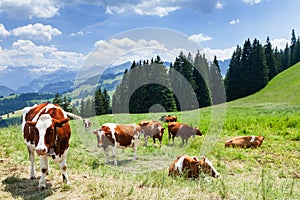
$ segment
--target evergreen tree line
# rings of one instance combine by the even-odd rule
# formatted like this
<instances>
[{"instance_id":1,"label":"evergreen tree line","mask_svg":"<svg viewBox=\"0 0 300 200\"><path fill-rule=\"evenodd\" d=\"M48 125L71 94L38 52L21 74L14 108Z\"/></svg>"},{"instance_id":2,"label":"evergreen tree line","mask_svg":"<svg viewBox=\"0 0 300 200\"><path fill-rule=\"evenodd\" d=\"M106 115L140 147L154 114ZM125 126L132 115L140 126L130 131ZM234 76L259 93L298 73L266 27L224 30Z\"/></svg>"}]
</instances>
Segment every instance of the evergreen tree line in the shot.
<instances>
[{"instance_id":1,"label":"evergreen tree line","mask_svg":"<svg viewBox=\"0 0 300 200\"><path fill-rule=\"evenodd\" d=\"M266 43L267 44L263 45L255 38L251 44L250 39L246 40L243 47L237 46L232 56L226 76L224 82L225 87L226 91L227 101L229 101L244 97L252 94L258 91L267 85L270 80L279 73L300 61L300 38L296 39L295 32L293 29L292 32L291 45L286 44L285 50L278 50L278 48L273 48L270 41L269 37L267 37Z\"/></svg>"},{"instance_id":2,"label":"evergreen tree line","mask_svg":"<svg viewBox=\"0 0 300 200\"><path fill-rule=\"evenodd\" d=\"M107 114L111 113L111 107L110 98L108 94L106 89L105 88L102 92L101 88L98 88L94 93L94 98L89 98L86 100L82 99L80 104L80 108L79 112L80 116L85 117L91 117L91 116Z\"/></svg>"},{"instance_id":3,"label":"evergreen tree line","mask_svg":"<svg viewBox=\"0 0 300 200\"><path fill-rule=\"evenodd\" d=\"M225 97L225 93L219 66L216 57L213 64L209 64L204 55L201 55L198 51L194 59L190 53L186 56L181 52L179 56L175 59L174 63L171 63L169 68L164 66L160 56L158 56L150 61L146 60L137 62L133 61L130 70L125 70L123 78L121 82L117 87L112 98L112 108L113 113L148 113L156 105L160 105L160 109L163 106L163 110L153 110L156 111L165 111L169 112L173 111L190 110L215 104L220 103L226 100L218 97L221 96ZM215 84L209 84L213 82Z\"/></svg>"}]
</instances>

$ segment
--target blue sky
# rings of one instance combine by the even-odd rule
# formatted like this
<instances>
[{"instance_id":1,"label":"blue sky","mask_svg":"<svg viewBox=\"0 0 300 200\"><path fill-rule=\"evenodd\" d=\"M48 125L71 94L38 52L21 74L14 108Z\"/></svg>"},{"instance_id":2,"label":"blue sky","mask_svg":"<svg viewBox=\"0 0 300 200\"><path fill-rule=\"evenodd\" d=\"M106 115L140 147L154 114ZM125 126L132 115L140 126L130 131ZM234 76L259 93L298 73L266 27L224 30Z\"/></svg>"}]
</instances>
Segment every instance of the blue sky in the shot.
<instances>
[{"instance_id":1,"label":"blue sky","mask_svg":"<svg viewBox=\"0 0 300 200\"><path fill-rule=\"evenodd\" d=\"M186 51L196 51L178 45L168 49L171 44L180 43L174 35L182 35L197 44L200 49L210 60L215 54L219 60L229 59L237 45L242 45L247 38L253 39L257 38L264 44L268 35L274 47L283 48L285 44L290 42L291 30L295 28L296 36L300 33L299 11L300 1L296 0L172 0L165 1L161 0L76 0L72 1L64 0L28 0L24 1L16 0L0 0L0 69L4 70L8 66L37 66L43 69L56 69L62 67L78 69L84 64L94 50L102 47L101 55L105 54L104 47L110 49L110 53L116 55L131 52L139 52L144 46L149 47L153 44L156 49L164 49L164 51L172 51L173 56L181 50ZM171 39L164 44L164 40L158 40L165 34L170 34ZM143 34L138 34L134 37L136 30L144 30ZM171 56L166 55L163 59L173 61ZM114 57L114 59L123 63L122 59ZM150 56L156 56L155 51L146 51L155 54ZM154 32L146 27L154 27ZM160 30L167 30L160 34Z\"/></svg>"}]
</instances>

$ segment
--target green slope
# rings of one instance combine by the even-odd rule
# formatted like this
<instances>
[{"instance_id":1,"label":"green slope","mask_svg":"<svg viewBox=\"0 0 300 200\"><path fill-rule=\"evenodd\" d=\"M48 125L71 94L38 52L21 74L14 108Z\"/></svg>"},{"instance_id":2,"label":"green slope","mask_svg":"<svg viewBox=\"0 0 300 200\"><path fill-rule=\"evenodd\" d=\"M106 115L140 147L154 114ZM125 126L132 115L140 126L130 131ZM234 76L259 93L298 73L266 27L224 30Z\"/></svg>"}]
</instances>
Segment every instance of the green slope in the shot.
<instances>
[{"instance_id":1,"label":"green slope","mask_svg":"<svg viewBox=\"0 0 300 200\"><path fill-rule=\"evenodd\" d=\"M250 96L234 101L229 103L229 105L236 105L255 104L268 103L283 104L296 105L300 105L300 62L282 72L275 77L269 82L267 86L260 91Z\"/></svg>"}]
</instances>

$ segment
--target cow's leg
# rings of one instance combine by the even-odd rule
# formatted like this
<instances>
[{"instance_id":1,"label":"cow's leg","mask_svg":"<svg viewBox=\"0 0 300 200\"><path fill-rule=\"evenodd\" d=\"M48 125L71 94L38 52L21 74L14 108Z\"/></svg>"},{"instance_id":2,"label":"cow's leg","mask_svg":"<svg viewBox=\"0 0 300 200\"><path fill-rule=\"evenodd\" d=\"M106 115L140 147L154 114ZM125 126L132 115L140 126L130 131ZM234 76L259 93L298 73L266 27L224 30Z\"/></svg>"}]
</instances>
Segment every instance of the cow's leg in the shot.
<instances>
[{"instance_id":1,"label":"cow's leg","mask_svg":"<svg viewBox=\"0 0 300 200\"><path fill-rule=\"evenodd\" d=\"M144 139L145 143L144 145L147 146L148 136L144 135Z\"/></svg>"},{"instance_id":2,"label":"cow's leg","mask_svg":"<svg viewBox=\"0 0 300 200\"><path fill-rule=\"evenodd\" d=\"M137 149L138 135L134 135L134 144L133 149L134 147L134 153L133 160L136 160L137 158L136 153Z\"/></svg>"},{"instance_id":3,"label":"cow's leg","mask_svg":"<svg viewBox=\"0 0 300 200\"><path fill-rule=\"evenodd\" d=\"M40 165L42 173L39 183L39 188L44 189L46 188L46 183L45 178L48 171L48 165L49 167L48 161L48 157L45 155L41 155L40 158Z\"/></svg>"},{"instance_id":4,"label":"cow's leg","mask_svg":"<svg viewBox=\"0 0 300 200\"><path fill-rule=\"evenodd\" d=\"M30 179L36 179L35 174L35 165L34 167L35 157L34 146L30 145L27 145L29 156L31 164Z\"/></svg>"},{"instance_id":5,"label":"cow's leg","mask_svg":"<svg viewBox=\"0 0 300 200\"><path fill-rule=\"evenodd\" d=\"M184 146L184 142L185 144L184 138L181 137L182 141L182 146Z\"/></svg>"},{"instance_id":6,"label":"cow's leg","mask_svg":"<svg viewBox=\"0 0 300 200\"><path fill-rule=\"evenodd\" d=\"M106 157L106 163L110 162L109 161L109 149L111 148L105 148L103 149Z\"/></svg>"},{"instance_id":7,"label":"cow's leg","mask_svg":"<svg viewBox=\"0 0 300 200\"><path fill-rule=\"evenodd\" d=\"M117 146L116 148L116 142L112 149L112 152L114 160L114 165L117 166L117 161L116 154L116 150Z\"/></svg>"},{"instance_id":8,"label":"cow's leg","mask_svg":"<svg viewBox=\"0 0 300 200\"><path fill-rule=\"evenodd\" d=\"M67 149L62 156L62 160L60 162L60 168L62 172L63 179L63 183L64 182L69 185L70 184L68 176L66 171L67 167L66 161L67 157Z\"/></svg>"},{"instance_id":9,"label":"cow's leg","mask_svg":"<svg viewBox=\"0 0 300 200\"><path fill-rule=\"evenodd\" d=\"M188 138L186 138L186 146L188 143Z\"/></svg>"},{"instance_id":10,"label":"cow's leg","mask_svg":"<svg viewBox=\"0 0 300 200\"><path fill-rule=\"evenodd\" d=\"M172 135L172 142L174 146L174 143L175 135Z\"/></svg>"}]
</instances>

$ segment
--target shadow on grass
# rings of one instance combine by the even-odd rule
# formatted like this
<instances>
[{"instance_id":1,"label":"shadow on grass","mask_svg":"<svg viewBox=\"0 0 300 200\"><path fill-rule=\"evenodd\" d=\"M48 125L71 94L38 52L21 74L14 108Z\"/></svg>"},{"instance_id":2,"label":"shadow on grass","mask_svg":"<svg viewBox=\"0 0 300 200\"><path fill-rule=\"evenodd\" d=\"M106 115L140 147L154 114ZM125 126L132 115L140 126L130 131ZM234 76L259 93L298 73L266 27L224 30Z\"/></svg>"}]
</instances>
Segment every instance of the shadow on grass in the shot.
<instances>
[{"instance_id":1,"label":"shadow on grass","mask_svg":"<svg viewBox=\"0 0 300 200\"><path fill-rule=\"evenodd\" d=\"M5 187L5 191L10 192L15 199L20 198L24 199L25 200L30 200L34 199L37 200L44 199L49 196L52 195L53 192L51 188L52 185L49 183L46 184L46 189L39 189L38 186L38 179L34 179L34 180L22 178L22 179L14 175L12 175L3 180L2 183Z\"/></svg>"},{"instance_id":2,"label":"shadow on grass","mask_svg":"<svg viewBox=\"0 0 300 200\"><path fill-rule=\"evenodd\" d=\"M128 164L134 161L133 159L125 159L123 160L117 160L117 166L123 166ZM114 163L114 161L109 161L107 162L106 163L106 164L111 166L115 166ZM137 159L138 161L138 158Z\"/></svg>"}]
</instances>

